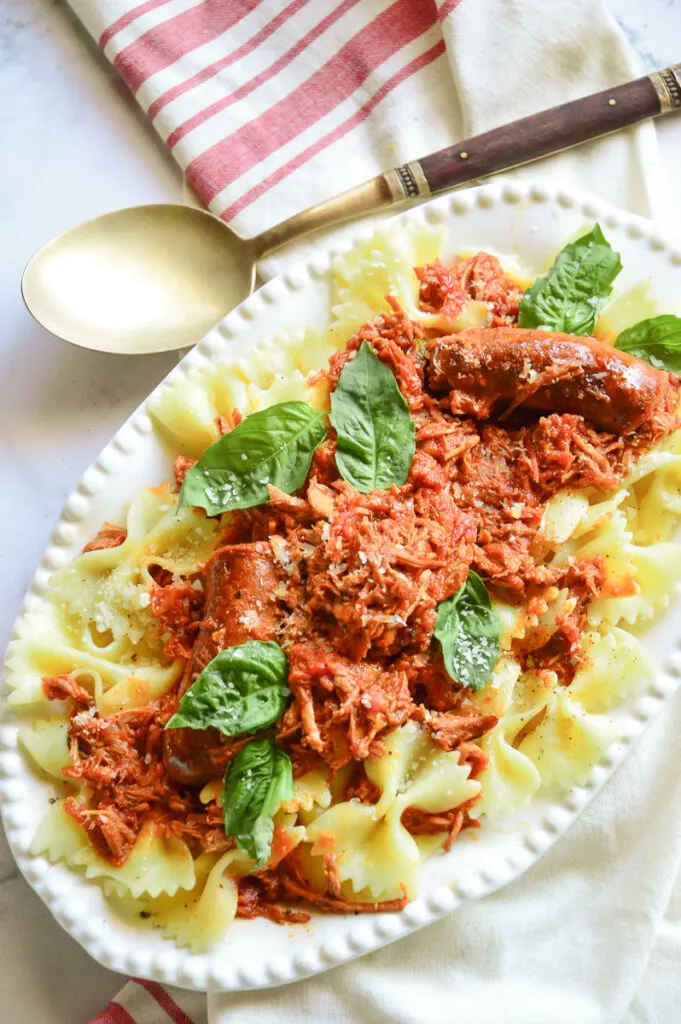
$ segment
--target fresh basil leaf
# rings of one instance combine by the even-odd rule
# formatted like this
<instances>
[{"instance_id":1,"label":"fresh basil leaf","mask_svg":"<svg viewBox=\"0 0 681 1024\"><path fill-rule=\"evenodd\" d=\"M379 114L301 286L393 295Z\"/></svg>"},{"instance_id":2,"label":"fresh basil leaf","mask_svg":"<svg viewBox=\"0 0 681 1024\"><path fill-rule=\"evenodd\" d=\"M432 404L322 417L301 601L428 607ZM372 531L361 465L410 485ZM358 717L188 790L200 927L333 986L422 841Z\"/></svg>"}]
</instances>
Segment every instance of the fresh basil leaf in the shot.
<instances>
[{"instance_id":1,"label":"fresh basil leaf","mask_svg":"<svg viewBox=\"0 0 681 1024\"><path fill-rule=\"evenodd\" d=\"M465 583L451 598L441 602L438 606L434 636L440 641L446 670L451 679L475 690L480 690L488 683L500 654L500 626L497 614L493 609L486 585L474 571L470 570Z\"/></svg>"},{"instance_id":2,"label":"fresh basil leaf","mask_svg":"<svg viewBox=\"0 0 681 1024\"><path fill-rule=\"evenodd\" d=\"M180 506L192 506L204 508L211 515L261 504L268 500L268 482L290 495L304 485L314 451L325 438L324 413L317 413L301 400L277 404L249 415L239 425L208 448L197 463L186 474L180 494Z\"/></svg>"},{"instance_id":3,"label":"fresh basil leaf","mask_svg":"<svg viewBox=\"0 0 681 1024\"><path fill-rule=\"evenodd\" d=\"M656 367L674 372L681 372L681 317L669 314L646 319L627 329L618 336L615 347L648 362Z\"/></svg>"},{"instance_id":4,"label":"fresh basil leaf","mask_svg":"<svg viewBox=\"0 0 681 1024\"><path fill-rule=\"evenodd\" d=\"M538 278L522 297L520 302L519 327L544 329L586 336L593 332L598 312L604 299L609 296L612 283L622 268L619 254L613 250L597 223L590 232L565 247L558 255L553 265L546 275Z\"/></svg>"},{"instance_id":5,"label":"fresh basil leaf","mask_svg":"<svg viewBox=\"0 0 681 1024\"><path fill-rule=\"evenodd\" d=\"M287 684L288 668L287 657L276 642L249 641L221 651L206 667L181 699L178 710L167 723L166 728L217 729L229 737L257 731L274 723L283 713L290 691Z\"/></svg>"},{"instance_id":6,"label":"fresh basil leaf","mask_svg":"<svg viewBox=\"0 0 681 1024\"><path fill-rule=\"evenodd\" d=\"M374 489L387 489L393 484L403 484L407 479L415 449L415 427L405 400L390 369L379 361L369 343L363 342L355 358L344 366L335 390L331 396L330 420L337 433L336 463L343 478L361 492L366 493Z\"/></svg>"},{"instance_id":7,"label":"fresh basil leaf","mask_svg":"<svg viewBox=\"0 0 681 1024\"><path fill-rule=\"evenodd\" d=\"M250 741L228 765L224 779L224 786L221 797L226 833L235 837L238 846L249 854L262 868L269 858L274 827L273 816L284 801L292 799L294 795L291 761L285 752L270 738Z\"/></svg>"}]
</instances>

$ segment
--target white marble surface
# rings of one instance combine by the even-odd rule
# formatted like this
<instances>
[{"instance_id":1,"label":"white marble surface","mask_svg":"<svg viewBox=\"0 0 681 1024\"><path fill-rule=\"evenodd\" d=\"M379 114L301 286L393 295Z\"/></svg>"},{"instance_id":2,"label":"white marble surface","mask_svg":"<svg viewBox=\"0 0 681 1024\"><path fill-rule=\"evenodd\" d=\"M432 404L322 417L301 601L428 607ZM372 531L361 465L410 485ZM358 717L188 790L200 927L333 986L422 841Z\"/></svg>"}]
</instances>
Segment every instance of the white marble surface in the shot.
<instances>
[{"instance_id":1,"label":"white marble surface","mask_svg":"<svg viewBox=\"0 0 681 1024\"><path fill-rule=\"evenodd\" d=\"M0 219L3 240L0 255L0 471L6 495L2 507L0 649L6 644L25 588L68 491L119 424L175 362L171 354L135 360L96 355L58 343L33 322L22 305L19 288L21 270L33 251L52 235L81 220L121 206L181 199L180 174L116 77L61 0L1 0L0 11ZM0 1021L4 1024L84 1024L120 987L121 979L93 963L57 925L16 872L4 840L0 834ZM643 71L681 60L681 0L612 0L612 8L640 59ZM660 124L660 141L677 209L681 211L681 115Z\"/></svg>"}]
</instances>

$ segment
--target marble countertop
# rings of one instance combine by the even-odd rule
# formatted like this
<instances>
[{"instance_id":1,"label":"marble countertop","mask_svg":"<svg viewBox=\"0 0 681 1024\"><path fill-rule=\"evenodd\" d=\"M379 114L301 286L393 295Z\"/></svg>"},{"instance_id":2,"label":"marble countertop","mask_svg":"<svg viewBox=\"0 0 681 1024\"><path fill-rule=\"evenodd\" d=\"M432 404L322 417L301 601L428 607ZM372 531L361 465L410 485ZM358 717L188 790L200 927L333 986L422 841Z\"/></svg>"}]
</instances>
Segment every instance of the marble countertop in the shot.
<instances>
[{"instance_id":1,"label":"marble countertop","mask_svg":"<svg viewBox=\"0 0 681 1024\"><path fill-rule=\"evenodd\" d=\"M67 493L113 432L175 362L173 353L134 359L100 355L60 344L33 322L21 302L19 283L24 263L45 240L73 224L115 208L151 202L182 201L181 174L119 81L62 0L4 0L0 14L0 121L3 156L0 167L3 244L0 254L0 466L7 495L2 515L2 595L0 599L0 649L5 647L26 586ZM85 1024L121 986L122 979L94 963L59 927L19 875L0 833L0 1014L3 1024ZM612 9L639 57L643 71L680 60L681 0L611 0ZM677 210L681 211L681 115L659 124L660 143Z\"/></svg>"}]
</instances>

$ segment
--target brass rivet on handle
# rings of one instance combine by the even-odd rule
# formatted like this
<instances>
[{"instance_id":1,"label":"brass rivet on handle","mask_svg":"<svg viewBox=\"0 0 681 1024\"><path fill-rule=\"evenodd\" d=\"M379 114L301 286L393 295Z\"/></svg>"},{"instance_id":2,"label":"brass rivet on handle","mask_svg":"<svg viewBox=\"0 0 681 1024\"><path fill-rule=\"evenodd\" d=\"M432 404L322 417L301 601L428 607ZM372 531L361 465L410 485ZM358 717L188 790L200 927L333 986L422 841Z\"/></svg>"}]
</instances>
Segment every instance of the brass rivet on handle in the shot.
<instances>
[{"instance_id":1,"label":"brass rivet on handle","mask_svg":"<svg viewBox=\"0 0 681 1024\"><path fill-rule=\"evenodd\" d=\"M612 98L610 100L609 98L608 104L611 106L615 106L616 104L616 100Z\"/></svg>"},{"instance_id":2,"label":"brass rivet on handle","mask_svg":"<svg viewBox=\"0 0 681 1024\"><path fill-rule=\"evenodd\" d=\"M462 159L466 159L468 158L468 154L466 151L462 151L460 154L460 158Z\"/></svg>"}]
</instances>

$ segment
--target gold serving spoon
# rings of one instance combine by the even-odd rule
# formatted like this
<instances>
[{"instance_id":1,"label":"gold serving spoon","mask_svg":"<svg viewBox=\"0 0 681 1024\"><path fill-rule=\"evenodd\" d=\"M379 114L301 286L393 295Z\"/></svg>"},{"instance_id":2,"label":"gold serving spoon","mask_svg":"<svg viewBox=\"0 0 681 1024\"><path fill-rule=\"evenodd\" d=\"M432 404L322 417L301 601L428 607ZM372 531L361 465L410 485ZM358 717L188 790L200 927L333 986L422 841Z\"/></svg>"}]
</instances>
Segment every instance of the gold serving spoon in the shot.
<instances>
[{"instance_id":1,"label":"gold serving spoon","mask_svg":"<svg viewBox=\"0 0 681 1024\"><path fill-rule=\"evenodd\" d=\"M304 234L396 204L412 203L435 193L454 188L612 132L642 120L681 108L681 63L673 67L608 90L535 114L386 172L368 182L305 211L253 239L242 240L212 214L189 206L166 204L137 207L107 214L68 230L47 243L28 263L22 279L22 293L27 307L37 321L58 337L82 347L119 354L142 354L178 349L194 344L229 311L256 288L257 262L265 255Z\"/></svg>"}]
</instances>

